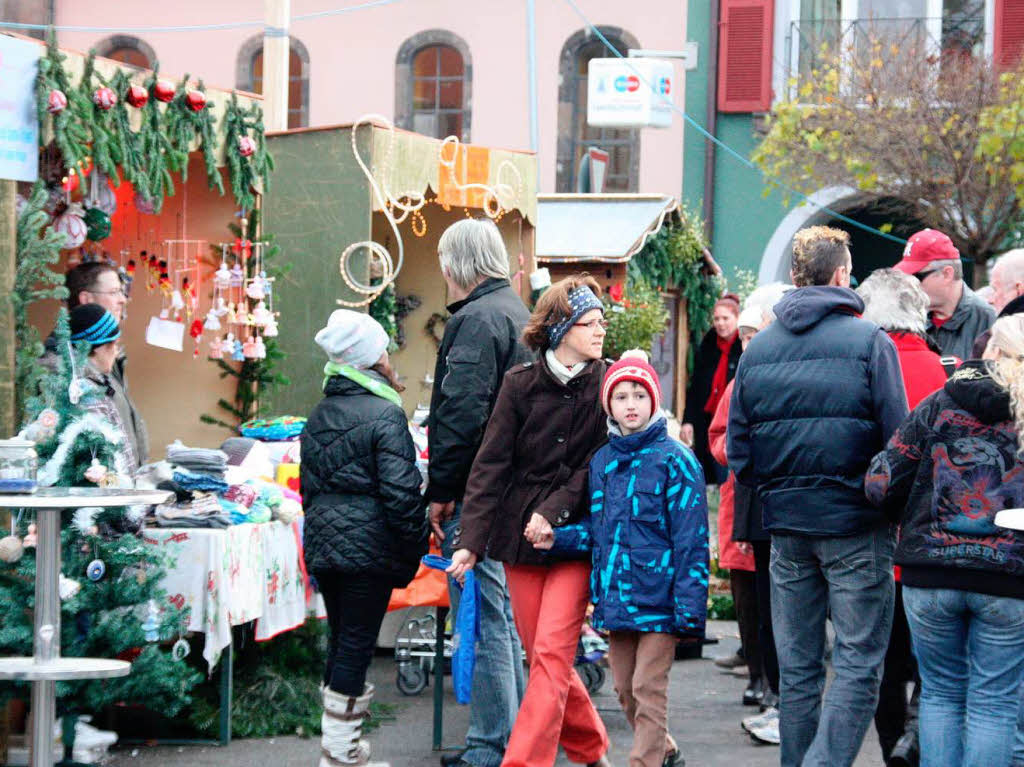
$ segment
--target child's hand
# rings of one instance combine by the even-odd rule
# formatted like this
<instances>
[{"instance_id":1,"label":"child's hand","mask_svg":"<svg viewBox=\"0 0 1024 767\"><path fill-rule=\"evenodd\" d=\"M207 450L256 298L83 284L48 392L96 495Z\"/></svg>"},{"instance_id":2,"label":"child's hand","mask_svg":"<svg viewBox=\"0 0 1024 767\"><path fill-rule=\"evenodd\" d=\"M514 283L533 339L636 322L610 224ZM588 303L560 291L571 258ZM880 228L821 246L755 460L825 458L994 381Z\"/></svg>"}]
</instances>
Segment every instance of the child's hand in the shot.
<instances>
[{"instance_id":1,"label":"child's hand","mask_svg":"<svg viewBox=\"0 0 1024 767\"><path fill-rule=\"evenodd\" d=\"M551 532L532 543L534 548L540 550L549 550L553 547L554 537L553 531Z\"/></svg>"},{"instance_id":2,"label":"child's hand","mask_svg":"<svg viewBox=\"0 0 1024 767\"><path fill-rule=\"evenodd\" d=\"M524 536L530 543L535 544L542 541L548 536L553 537L553 531L551 525L544 517L534 512L524 532Z\"/></svg>"}]
</instances>

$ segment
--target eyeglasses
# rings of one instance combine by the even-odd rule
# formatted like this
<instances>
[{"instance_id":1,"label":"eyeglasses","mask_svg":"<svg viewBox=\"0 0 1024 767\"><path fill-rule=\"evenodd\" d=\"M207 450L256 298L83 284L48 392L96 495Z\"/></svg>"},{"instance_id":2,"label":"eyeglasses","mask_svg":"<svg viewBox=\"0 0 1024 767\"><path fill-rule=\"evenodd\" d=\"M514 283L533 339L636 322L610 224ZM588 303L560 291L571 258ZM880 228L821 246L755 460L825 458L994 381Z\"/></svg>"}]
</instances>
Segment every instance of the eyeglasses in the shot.
<instances>
[{"instance_id":1,"label":"eyeglasses","mask_svg":"<svg viewBox=\"0 0 1024 767\"><path fill-rule=\"evenodd\" d=\"M92 290L84 291L91 293L95 295L119 295L127 297L127 292L122 288L117 289L103 291L99 290Z\"/></svg>"},{"instance_id":2,"label":"eyeglasses","mask_svg":"<svg viewBox=\"0 0 1024 767\"><path fill-rule=\"evenodd\" d=\"M603 319L599 320L593 320L585 323L581 322L574 323L572 327L583 327L588 329L593 332L599 327L603 329L607 329L610 323L606 320Z\"/></svg>"},{"instance_id":3,"label":"eyeglasses","mask_svg":"<svg viewBox=\"0 0 1024 767\"><path fill-rule=\"evenodd\" d=\"M927 270L916 273L913 275L919 282L923 282L928 276L939 270L937 269L930 269L932 270Z\"/></svg>"}]
</instances>

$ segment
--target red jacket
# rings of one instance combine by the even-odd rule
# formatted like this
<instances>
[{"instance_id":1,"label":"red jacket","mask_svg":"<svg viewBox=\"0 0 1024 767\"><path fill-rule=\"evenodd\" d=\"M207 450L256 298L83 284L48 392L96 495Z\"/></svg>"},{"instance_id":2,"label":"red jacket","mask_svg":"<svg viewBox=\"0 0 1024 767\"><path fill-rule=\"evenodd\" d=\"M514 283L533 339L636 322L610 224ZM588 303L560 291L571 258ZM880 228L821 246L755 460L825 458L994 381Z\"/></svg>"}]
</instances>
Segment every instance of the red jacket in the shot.
<instances>
[{"instance_id":1,"label":"red jacket","mask_svg":"<svg viewBox=\"0 0 1024 767\"><path fill-rule=\"evenodd\" d=\"M889 335L896 346L909 408L913 410L924 398L945 385L948 377L938 354L929 349L926 341L917 335L901 332L890 332ZM958 366L961 361L957 359Z\"/></svg>"},{"instance_id":2,"label":"red jacket","mask_svg":"<svg viewBox=\"0 0 1024 767\"><path fill-rule=\"evenodd\" d=\"M732 539L734 516L734 476L730 471L727 481L720 486L720 500L718 514L719 554L719 566L723 568L749 571L753 572L755 568L753 554L741 552L736 542ZM730 381L727 385L718 404L709 429L709 446L712 457L720 464L727 465L726 448L726 433L728 421L729 405L734 384Z\"/></svg>"}]
</instances>

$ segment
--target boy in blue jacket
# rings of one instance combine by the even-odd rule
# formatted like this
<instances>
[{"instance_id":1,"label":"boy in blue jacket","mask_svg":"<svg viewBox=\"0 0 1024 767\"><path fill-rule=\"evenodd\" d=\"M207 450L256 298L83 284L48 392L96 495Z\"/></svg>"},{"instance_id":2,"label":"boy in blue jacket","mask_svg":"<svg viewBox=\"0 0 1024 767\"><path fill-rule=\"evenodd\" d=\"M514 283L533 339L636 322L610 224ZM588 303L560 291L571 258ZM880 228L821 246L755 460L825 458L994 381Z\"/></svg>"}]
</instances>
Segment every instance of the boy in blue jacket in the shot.
<instances>
[{"instance_id":1,"label":"boy in blue jacket","mask_svg":"<svg viewBox=\"0 0 1024 767\"><path fill-rule=\"evenodd\" d=\"M590 550L592 557L591 589L594 627L610 631L609 662L621 705L635 734L630 757L630 767L659 767L676 763L678 748L667 732L667 680L679 635L704 636L708 583L708 530L705 482L700 464L690 450L668 436L666 420L660 410L661 391L657 376L643 351L630 351L608 369L601 390L602 404L609 417L609 442L596 453L590 464L591 514L582 523L555 529L554 534L534 545L565 556Z\"/></svg>"}]
</instances>

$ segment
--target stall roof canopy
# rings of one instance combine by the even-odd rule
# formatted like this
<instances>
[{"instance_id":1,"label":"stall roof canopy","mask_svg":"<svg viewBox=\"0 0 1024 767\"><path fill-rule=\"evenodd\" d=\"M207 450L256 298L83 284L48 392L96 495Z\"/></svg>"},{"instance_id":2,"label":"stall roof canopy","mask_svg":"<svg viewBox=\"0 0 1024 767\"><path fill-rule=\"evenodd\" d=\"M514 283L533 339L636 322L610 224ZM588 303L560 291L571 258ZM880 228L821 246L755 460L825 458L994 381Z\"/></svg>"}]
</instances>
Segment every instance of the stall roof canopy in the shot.
<instances>
[{"instance_id":1,"label":"stall roof canopy","mask_svg":"<svg viewBox=\"0 0 1024 767\"><path fill-rule=\"evenodd\" d=\"M614 263L628 262L661 227L666 216L674 213L679 208L675 197L658 194L551 194L537 196L538 218L536 240L536 257L538 261L557 263L585 262Z\"/></svg>"}]
</instances>

